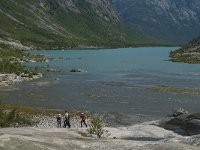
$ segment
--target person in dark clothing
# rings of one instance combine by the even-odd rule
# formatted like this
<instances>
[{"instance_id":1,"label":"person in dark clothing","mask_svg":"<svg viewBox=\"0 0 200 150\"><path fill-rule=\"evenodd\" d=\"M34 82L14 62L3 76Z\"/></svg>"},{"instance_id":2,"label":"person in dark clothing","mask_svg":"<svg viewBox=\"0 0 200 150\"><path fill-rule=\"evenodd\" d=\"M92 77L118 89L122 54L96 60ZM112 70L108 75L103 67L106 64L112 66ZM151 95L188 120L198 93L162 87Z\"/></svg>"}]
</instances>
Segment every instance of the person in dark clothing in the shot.
<instances>
[{"instance_id":1,"label":"person in dark clothing","mask_svg":"<svg viewBox=\"0 0 200 150\"><path fill-rule=\"evenodd\" d=\"M68 112L66 110L65 112L65 116L64 120L65 118L64 122L64 126L66 129L67 125L69 129L71 127L70 122L70 116Z\"/></svg>"},{"instance_id":2,"label":"person in dark clothing","mask_svg":"<svg viewBox=\"0 0 200 150\"><path fill-rule=\"evenodd\" d=\"M61 128L61 121L62 115L58 112L56 117L57 121L57 127L60 128Z\"/></svg>"},{"instance_id":3,"label":"person in dark clothing","mask_svg":"<svg viewBox=\"0 0 200 150\"><path fill-rule=\"evenodd\" d=\"M83 114L85 113L81 113L80 117L81 121L81 127L82 127L83 122L86 127L87 128L86 120L86 116Z\"/></svg>"}]
</instances>

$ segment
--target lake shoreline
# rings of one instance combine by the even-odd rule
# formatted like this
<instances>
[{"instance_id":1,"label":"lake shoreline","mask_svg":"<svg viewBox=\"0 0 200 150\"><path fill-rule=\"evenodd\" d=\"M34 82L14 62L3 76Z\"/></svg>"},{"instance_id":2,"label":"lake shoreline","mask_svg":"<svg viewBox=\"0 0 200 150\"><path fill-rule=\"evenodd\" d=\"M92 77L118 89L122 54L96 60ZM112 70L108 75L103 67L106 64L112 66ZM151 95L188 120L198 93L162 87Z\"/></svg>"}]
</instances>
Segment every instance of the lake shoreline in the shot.
<instances>
[{"instance_id":1,"label":"lake shoreline","mask_svg":"<svg viewBox=\"0 0 200 150\"><path fill-rule=\"evenodd\" d=\"M35 126L40 126L41 128L44 124L44 127L56 127L56 119L55 117L58 111L59 112L64 116L64 111L66 110L74 117L73 122L75 122L76 126L79 118L79 116L83 111L88 117L89 118L95 117L97 118L101 118L105 123L114 127L127 126L134 125L150 121L162 119L164 117L158 116L154 116L141 114L131 113L127 113L107 112L93 112L82 110L78 110L58 109L54 109L39 107L33 106L19 105L13 104L3 103L3 105L7 111L10 111L15 110L23 116L29 116L33 122L37 122L39 123Z\"/></svg>"},{"instance_id":2,"label":"lake shoreline","mask_svg":"<svg viewBox=\"0 0 200 150\"><path fill-rule=\"evenodd\" d=\"M15 84L15 83L19 83L21 82L35 80L43 77L42 73L38 73L35 75L31 75L33 76L29 77L29 74L25 74L23 73L19 75L18 75L14 73L10 74L6 73L7 74L1 74L0 72L0 88L7 87L9 87Z\"/></svg>"},{"instance_id":3,"label":"lake shoreline","mask_svg":"<svg viewBox=\"0 0 200 150\"><path fill-rule=\"evenodd\" d=\"M57 51L52 50L46 51L31 51L35 54L43 54L50 58L48 62L24 63L28 67L37 67L42 70L46 70L46 76L40 79L21 83L15 86L17 90L10 91L4 99L6 102L11 103L45 107L88 111L93 112L117 112L123 114L129 118L129 114L137 114L157 116L165 116L171 112L172 110L181 107L191 112L199 110L198 109L199 100L195 93L189 93L195 88L199 88L199 67L195 65L180 64L167 61L168 53L176 48L173 47L169 48L135 48L107 50L87 51L78 50L74 51ZM74 73L69 71L73 69L80 68L89 71L86 73ZM152 87L159 87L155 89L148 89Z\"/></svg>"}]
</instances>

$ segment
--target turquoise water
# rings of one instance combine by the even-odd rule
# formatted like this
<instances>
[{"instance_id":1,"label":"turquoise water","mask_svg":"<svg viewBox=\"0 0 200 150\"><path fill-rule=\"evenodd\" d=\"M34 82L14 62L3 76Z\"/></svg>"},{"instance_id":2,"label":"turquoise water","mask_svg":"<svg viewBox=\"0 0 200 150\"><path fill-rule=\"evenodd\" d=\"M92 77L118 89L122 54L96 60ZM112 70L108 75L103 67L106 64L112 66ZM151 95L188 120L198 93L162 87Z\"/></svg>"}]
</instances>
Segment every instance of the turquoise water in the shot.
<instances>
[{"instance_id":1,"label":"turquoise water","mask_svg":"<svg viewBox=\"0 0 200 150\"><path fill-rule=\"evenodd\" d=\"M200 88L200 65L192 65L181 63L174 63L169 61L169 52L175 49L175 47L160 47L156 48L135 48L119 49L97 50L65 50L33 51L33 53L45 54L49 57L55 59L48 62L40 63L27 63L28 66L38 66L46 71L48 67L61 71L59 72L50 72L43 78L36 81L27 82L16 85L16 90L10 92L6 99L7 102L14 103L25 104L50 108L85 110L99 112L117 112L134 113L156 115L167 115L175 108L182 107L192 112L199 111L200 107L200 101L198 96L192 96L183 94L167 93L157 93L150 90L149 88L156 86L162 86L198 89ZM88 71L83 73L72 73L69 71L73 68L78 68Z\"/></svg>"}]
</instances>

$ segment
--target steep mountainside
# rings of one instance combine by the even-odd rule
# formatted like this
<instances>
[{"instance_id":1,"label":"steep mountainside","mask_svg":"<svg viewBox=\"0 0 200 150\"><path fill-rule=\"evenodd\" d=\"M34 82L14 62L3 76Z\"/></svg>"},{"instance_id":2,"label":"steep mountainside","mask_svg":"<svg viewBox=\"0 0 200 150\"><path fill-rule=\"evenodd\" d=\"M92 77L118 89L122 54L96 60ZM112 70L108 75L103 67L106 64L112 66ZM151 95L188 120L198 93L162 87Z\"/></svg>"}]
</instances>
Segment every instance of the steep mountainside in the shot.
<instances>
[{"instance_id":1,"label":"steep mountainside","mask_svg":"<svg viewBox=\"0 0 200 150\"><path fill-rule=\"evenodd\" d=\"M200 37L199 37L195 39L190 42L186 45L179 49L170 53L171 60L175 62L182 62L196 64L200 64Z\"/></svg>"},{"instance_id":2,"label":"steep mountainside","mask_svg":"<svg viewBox=\"0 0 200 150\"><path fill-rule=\"evenodd\" d=\"M160 37L160 38L183 43L192 39L200 34L200 0L113 0L120 16L122 17L125 22L135 27L141 31L148 34L156 37Z\"/></svg>"},{"instance_id":3,"label":"steep mountainside","mask_svg":"<svg viewBox=\"0 0 200 150\"><path fill-rule=\"evenodd\" d=\"M112 47L133 46L162 44L162 41L157 41L153 38L147 37L133 30L129 30L128 28L121 24L120 20L113 7L111 0L0 0L0 43L7 44L14 46L17 46L23 49L27 46L34 48L62 48L85 47Z\"/></svg>"}]
</instances>

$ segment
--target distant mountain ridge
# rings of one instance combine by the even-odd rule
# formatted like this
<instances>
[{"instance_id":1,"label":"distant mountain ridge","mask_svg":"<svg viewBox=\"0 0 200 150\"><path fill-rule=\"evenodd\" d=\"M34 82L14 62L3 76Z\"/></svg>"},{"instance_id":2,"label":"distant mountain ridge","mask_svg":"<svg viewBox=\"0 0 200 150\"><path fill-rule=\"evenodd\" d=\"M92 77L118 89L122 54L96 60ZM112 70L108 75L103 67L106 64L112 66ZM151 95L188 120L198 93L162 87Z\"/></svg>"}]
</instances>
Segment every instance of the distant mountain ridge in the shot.
<instances>
[{"instance_id":1,"label":"distant mountain ridge","mask_svg":"<svg viewBox=\"0 0 200 150\"><path fill-rule=\"evenodd\" d=\"M0 43L5 43L9 44L14 41L17 45L22 45L31 47L31 49L46 49L53 48L58 49L62 48L91 47L125 47L134 46L157 45L161 45L165 43L161 40L156 40L153 38L145 36L133 29L131 30L121 23L121 20L113 7L112 0L1 0L0 3ZM11 44L15 46L16 44Z\"/></svg>"},{"instance_id":2,"label":"distant mountain ridge","mask_svg":"<svg viewBox=\"0 0 200 150\"><path fill-rule=\"evenodd\" d=\"M178 42L179 43L184 43L196 37L200 34L200 0L113 0L113 4L114 3L119 15L123 18L124 22L136 28L144 33L160 38Z\"/></svg>"}]
</instances>

